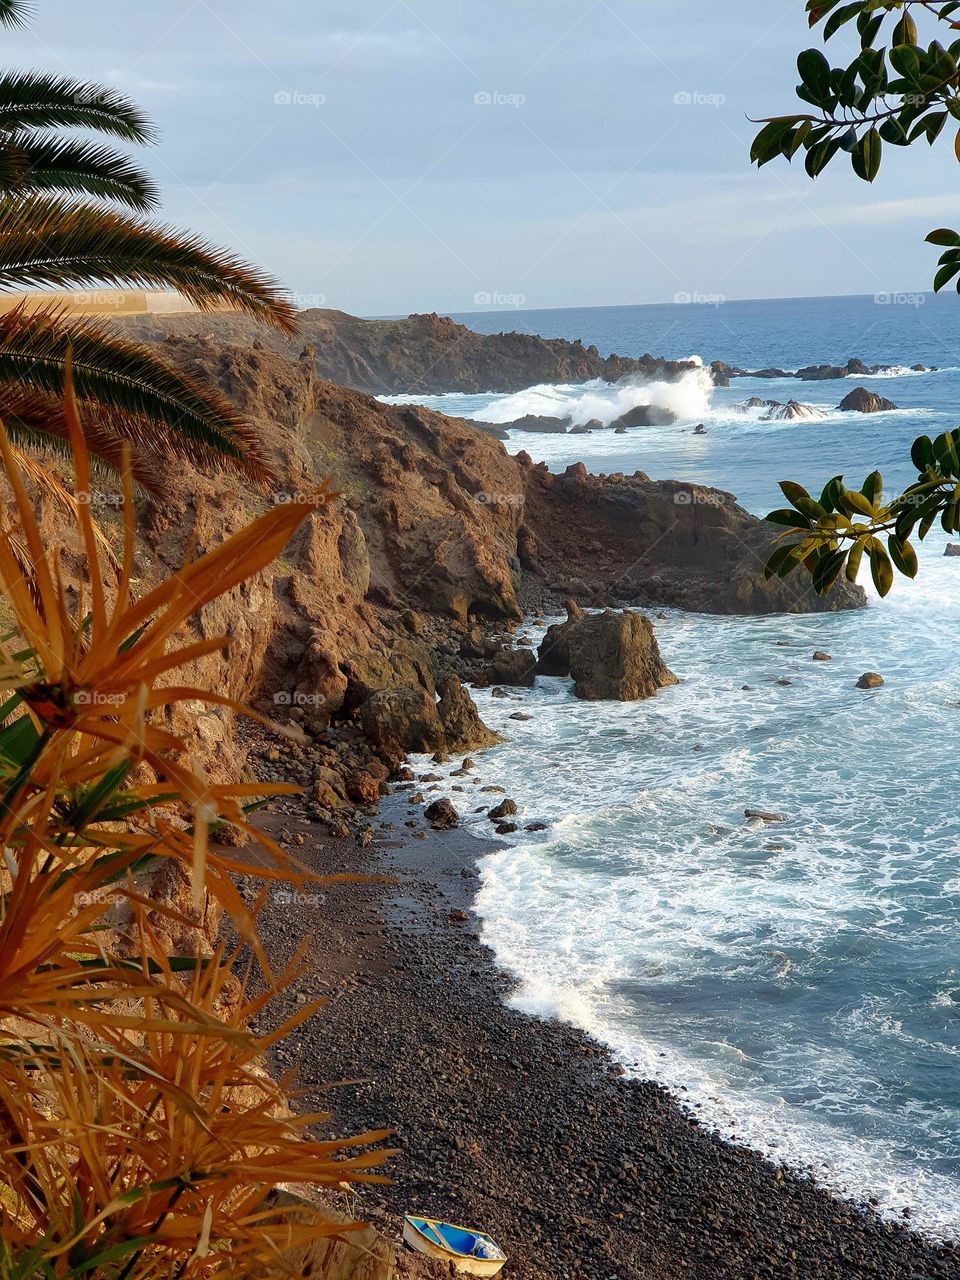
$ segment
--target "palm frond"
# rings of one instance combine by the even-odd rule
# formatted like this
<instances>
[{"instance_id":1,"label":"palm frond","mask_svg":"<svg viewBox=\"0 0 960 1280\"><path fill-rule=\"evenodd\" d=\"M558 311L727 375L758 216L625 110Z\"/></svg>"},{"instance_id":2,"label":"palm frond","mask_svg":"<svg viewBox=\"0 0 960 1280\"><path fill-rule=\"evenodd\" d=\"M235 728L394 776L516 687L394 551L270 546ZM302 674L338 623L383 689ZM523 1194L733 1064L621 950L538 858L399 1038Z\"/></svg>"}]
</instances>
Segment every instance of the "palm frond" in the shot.
<instances>
[{"instance_id":1,"label":"palm frond","mask_svg":"<svg viewBox=\"0 0 960 1280\"><path fill-rule=\"evenodd\" d=\"M155 141L155 129L139 108L123 94L95 83L36 70L4 72L0 77L0 129L7 130L37 128L87 128L143 144ZM25 7L16 0L0 0L0 5L5 5L7 14L16 13L22 24ZM12 25L9 18L5 19L0 8L0 21Z\"/></svg>"},{"instance_id":2,"label":"palm frond","mask_svg":"<svg viewBox=\"0 0 960 1280\"><path fill-rule=\"evenodd\" d=\"M65 365L71 352L75 387L80 401L94 403L93 435L89 441L97 455L113 465L123 439L129 442L149 470L149 460L166 452L188 458L202 466L235 464L257 481L267 481L273 474L261 436L226 399L201 387L186 374L174 370L145 348L109 333L95 321L71 317L56 309L31 313L23 304L0 317L0 388L7 386L9 395L24 390L44 398L63 398ZM41 402L21 401L21 429L65 439L62 412L44 423Z\"/></svg>"},{"instance_id":3,"label":"palm frond","mask_svg":"<svg viewBox=\"0 0 960 1280\"><path fill-rule=\"evenodd\" d=\"M50 393L34 392L16 383L0 384L0 417L13 443L20 449L29 449L41 455L48 454L64 460L69 459L69 427L65 416L62 397ZM164 473L159 457L135 447L137 442L129 434L130 417L89 400L84 406L83 426L86 443L94 465L107 474L119 471L123 464L125 442L133 446L130 463L134 480L141 489L158 495L162 490Z\"/></svg>"},{"instance_id":4,"label":"palm frond","mask_svg":"<svg viewBox=\"0 0 960 1280\"><path fill-rule=\"evenodd\" d=\"M0 25L11 27L22 27L26 25L27 21L32 15L31 7L21 0L0 0Z\"/></svg>"},{"instance_id":5,"label":"palm frond","mask_svg":"<svg viewBox=\"0 0 960 1280\"><path fill-rule=\"evenodd\" d=\"M290 334L295 328L295 311L272 279L228 252L205 243L200 237L180 233L164 225L148 224L102 207L73 203L61 197L34 195L0 206L0 289L65 288L109 282L122 287L161 287L177 289L201 310L212 310L224 305L239 310Z\"/></svg>"},{"instance_id":6,"label":"palm frond","mask_svg":"<svg viewBox=\"0 0 960 1280\"><path fill-rule=\"evenodd\" d=\"M151 178L127 157L111 148L71 138L48 137L41 133L22 131L0 136L0 194L21 195L34 190L56 191L117 201L139 212L147 212L159 204L159 193Z\"/></svg>"}]
</instances>

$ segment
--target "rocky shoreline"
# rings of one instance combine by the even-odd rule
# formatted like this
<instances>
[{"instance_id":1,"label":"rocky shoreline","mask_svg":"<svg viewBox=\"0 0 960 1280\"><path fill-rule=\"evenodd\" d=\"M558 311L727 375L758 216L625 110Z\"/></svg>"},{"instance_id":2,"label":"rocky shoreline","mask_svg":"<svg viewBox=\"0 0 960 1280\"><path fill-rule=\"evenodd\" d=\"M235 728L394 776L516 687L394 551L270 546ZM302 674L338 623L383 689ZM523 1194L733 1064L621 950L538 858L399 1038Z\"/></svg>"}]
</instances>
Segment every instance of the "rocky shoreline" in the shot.
<instances>
[{"instance_id":1,"label":"rocky shoreline","mask_svg":"<svg viewBox=\"0 0 960 1280\"><path fill-rule=\"evenodd\" d=\"M325 993L331 1004L278 1050L275 1068L299 1073L306 1107L332 1111L337 1133L393 1125L401 1151L390 1186L365 1190L357 1211L396 1239L401 1212L419 1210L488 1227L513 1255L508 1274L522 1280L657 1280L661 1277L947 1277L958 1273L957 1250L930 1244L707 1132L659 1086L623 1080L605 1050L568 1026L525 1017L505 1005L511 986L481 942L471 907L483 845L460 831L432 831L404 756L409 750L466 751L491 741L463 684L529 684L535 660L514 639L524 614L554 612L565 599L588 608L671 605L703 612L750 614L863 607L863 592L848 585L822 600L803 582L765 581L762 568L776 533L720 491L636 474L591 476L581 464L557 475L463 422L414 406L387 405L319 378L317 350L281 353L237 333L179 332L172 316L155 333L170 361L229 395L269 441L277 488L259 496L235 480L182 467L150 506L137 571L148 582L155 562L178 565L187 545L211 546L269 501L294 501L328 475L339 496L313 515L279 561L197 620L195 638L229 634L239 661L212 654L197 665L196 681L228 692L301 729L298 742L237 731L231 717L207 712L190 725L194 747L215 776L235 776L246 756L257 777L303 782L305 800L279 803L263 818L296 856L319 871L393 877L397 882L326 885L320 894L268 893L262 921L270 958L277 966L308 936L310 971L289 993L290 1007ZM571 630L557 650L585 697L639 695L670 678L657 661L650 624L631 620L636 661L622 647L623 614L596 650L623 660L620 669L595 672ZM523 378L539 359L580 359L566 347L533 349ZM199 928L171 939L171 952L210 943ZM494 348L476 348L475 374ZM203 316L210 328L239 322Z\"/></svg>"},{"instance_id":2,"label":"rocky shoreline","mask_svg":"<svg viewBox=\"0 0 960 1280\"><path fill-rule=\"evenodd\" d=\"M271 893L260 921L271 962L280 965L303 938L311 938L308 972L286 996L290 1007L325 994L330 1000L278 1054L276 1069L293 1072L305 1091L301 1106L330 1110L335 1133L359 1132L375 1124L393 1127L400 1154L390 1164L391 1184L364 1189L355 1211L397 1241L402 1213L422 1211L488 1228L511 1254L506 1274L519 1280L763 1280L946 1280L960 1271L959 1249L926 1241L903 1225L828 1194L807 1177L780 1169L752 1151L723 1142L659 1085L625 1079L602 1047L566 1024L529 1017L506 1006L512 985L483 943L471 905L479 880L476 862L499 847L459 831L435 832L425 826L419 806L399 792L385 802L370 841L330 840L296 811L265 815L265 821L317 872L391 877L392 883L338 883L292 904ZM437 1274L407 1258L410 1275Z\"/></svg>"}]
</instances>

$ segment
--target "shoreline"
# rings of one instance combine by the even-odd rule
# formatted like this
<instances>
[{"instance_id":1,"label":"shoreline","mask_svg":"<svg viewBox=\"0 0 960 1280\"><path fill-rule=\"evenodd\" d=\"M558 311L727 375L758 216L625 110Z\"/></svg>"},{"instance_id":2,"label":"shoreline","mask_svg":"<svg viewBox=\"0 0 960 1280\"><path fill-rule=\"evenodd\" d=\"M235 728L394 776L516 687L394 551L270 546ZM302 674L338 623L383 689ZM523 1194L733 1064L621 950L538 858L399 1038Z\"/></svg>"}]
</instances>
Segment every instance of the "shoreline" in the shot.
<instances>
[{"instance_id":1,"label":"shoreline","mask_svg":"<svg viewBox=\"0 0 960 1280\"><path fill-rule=\"evenodd\" d=\"M395 884L352 882L323 887L316 902L267 901L260 923L270 962L280 964L309 933L314 939L304 977L282 997L290 1012L302 1001L329 994L330 1002L282 1046L273 1066L295 1072L305 1108L331 1110L333 1134L390 1126L401 1154L388 1164L391 1186L361 1188L356 1213L398 1241L403 1212L421 1212L489 1230L511 1257L505 1273L520 1280L673 1280L677 1277L808 1277L812 1280L955 1276L960 1270L960 1246L935 1242L827 1191L809 1177L776 1166L754 1150L733 1145L702 1125L662 1085L626 1078L606 1048L570 1025L521 1013L505 1004L513 985L482 941L472 905L480 879L478 862L501 845L460 829L436 833L423 825L420 807L398 792L382 803L371 844L335 839L291 812L264 815L272 830L289 832L296 854L317 871L393 877Z\"/></svg>"}]
</instances>

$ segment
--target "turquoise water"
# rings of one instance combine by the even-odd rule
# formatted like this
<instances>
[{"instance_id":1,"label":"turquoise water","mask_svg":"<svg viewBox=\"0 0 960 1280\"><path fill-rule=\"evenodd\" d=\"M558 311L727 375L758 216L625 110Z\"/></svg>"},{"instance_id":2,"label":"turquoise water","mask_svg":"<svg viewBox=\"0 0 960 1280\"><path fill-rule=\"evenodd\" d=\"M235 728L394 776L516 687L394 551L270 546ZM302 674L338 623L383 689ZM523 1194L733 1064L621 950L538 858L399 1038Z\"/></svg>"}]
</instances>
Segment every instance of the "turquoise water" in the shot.
<instances>
[{"instance_id":1,"label":"turquoise water","mask_svg":"<svg viewBox=\"0 0 960 1280\"><path fill-rule=\"evenodd\" d=\"M956 743L960 734L960 559L943 558L944 535L931 534L917 583L898 581L892 596L857 614L725 620L671 611L655 623L662 652L682 682L651 701L627 705L577 703L565 681L546 679L507 702L476 691L483 715L509 739L480 758L484 779L506 786L526 820L545 819L548 832L510 836L508 848L484 861L480 906L486 939L521 982L516 1000L530 1010L567 1017L612 1044L630 1071L664 1080L721 1130L791 1163L811 1167L827 1183L950 1236L960 1234L960 768ZM602 349L794 368L817 360L941 364L939 374L903 373L867 382L902 408L873 418L834 412L851 383L743 382L712 392L697 375L654 398L680 395L681 421L670 427L578 436L519 435L508 443L559 469L579 459L596 471L633 470L721 485L758 513L778 504L777 479L789 477L817 487L836 471L858 481L877 464L893 484L909 479L908 444L921 430L932 434L960 421L960 303L954 296L911 307L859 299L590 310L469 317L477 329L516 328L596 342ZM507 420L521 413L611 407L623 390L595 386L536 388L516 396L434 397L426 402L452 411ZM733 412L733 403L753 394L811 402L825 415L813 421L768 424ZM769 826L744 819L745 807L779 811L787 821ZM865 669L883 673L884 688L864 693L853 686ZM810 660L817 647L834 655L829 664ZM532 720L508 719L522 704Z\"/></svg>"}]
</instances>

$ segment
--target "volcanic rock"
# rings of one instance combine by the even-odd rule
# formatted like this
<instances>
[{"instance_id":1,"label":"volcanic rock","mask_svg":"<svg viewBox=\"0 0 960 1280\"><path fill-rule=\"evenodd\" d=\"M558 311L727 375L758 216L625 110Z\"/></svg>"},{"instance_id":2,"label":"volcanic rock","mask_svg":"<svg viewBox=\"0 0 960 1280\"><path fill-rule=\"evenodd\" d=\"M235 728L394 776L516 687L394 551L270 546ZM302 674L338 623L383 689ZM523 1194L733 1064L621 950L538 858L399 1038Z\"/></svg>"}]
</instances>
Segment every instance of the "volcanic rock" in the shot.
<instances>
[{"instance_id":1,"label":"volcanic rock","mask_svg":"<svg viewBox=\"0 0 960 1280\"><path fill-rule=\"evenodd\" d=\"M759 397L753 396L742 402L737 403L733 407L736 412L746 412L750 410L758 408L771 409L781 407L781 402L771 399L766 399Z\"/></svg>"},{"instance_id":2,"label":"volcanic rock","mask_svg":"<svg viewBox=\"0 0 960 1280\"><path fill-rule=\"evenodd\" d=\"M862 387L858 387L847 395L840 403L839 409L846 412L874 413L894 410L898 407L892 402Z\"/></svg>"},{"instance_id":3,"label":"volcanic rock","mask_svg":"<svg viewBox=\"0 0 960 1280\"><path fill-rule=\"evenodd\" d=\"M488 815L491 821L497 821L517 814L517 805L512 799L508 798L495 807L489 810Z\"/></svg>"},{"instance_id":4,"label":"volcanic rock","mask_svg":"<svg viewBox=\"0 0 960 1280\"><path fill-rule=\"evenodd\" d=\"M749 819L761 821L767 823L781 823L787 820L785 815L756 809L746 808L744 812L745 817Z\"/></svg>"},{"instance_id":5,"label":"volcanic rock","mask_svg":"<svg viewBox=\"0 0 960 1280\"><path fill-rule=\"evenodd\" d=\"M693 362L665 360L646 354L637 359L614 355L603 357L593 345L520 333L481 334L438 314L421 314L393 320L366 320L333 309L305 309L297 315L297 338L289 338L235 313L118 317L115 324L125 335L157 343L168 337L200 337L213 344L233 344L248 348L258 340L266 356L272 353L296 359L307 342L310 365L318 376L346 387L374 394L437 394L449 391L479 393L493 389L513 393L540 384L583 383L597 378L612 384L627 376L648 381L676 381L697 367Z\"/></svg>"},{"instance_id":6,"label":"volcanic rock","mask_svg":"<svg viewBox=\"0 0 960 1280\"><path fill-rule=\"evenodd\" d=\"M459 815L450 800L446 798L441 798L432 802L424 811L424 817L431 827L437 830L445 830L455 828L459 825Z\"/></svg>"},{"instance_id":7,"label":"volcanic rock","mask_svg":"<svg viewBox=\"0 0 960 1280\"><path fill-rule=\"evenodd\" d=\"M474 419L467 419L474 428L499 440L509 440L509 431L506 425Z\"/></svg>"},{"instance_id":8,"label":"volcanic rock","mask_svg":"<svg viewBox=\"0 0 960 1280\"><path fill-rule=\"evenodd\" d=\"M800 403L795 400L791 400L784 404L773 404L766 413L762 415L761 421L815 419L824 418L824 413L812 406Z\"/></svg>"},{"instance_id":9,"label":"volcanic rock","mask_svg":"<svg viewBox=\"0 0 960 1280\"><path fill-rule=\"evenodd\" d=\"M529 608L554 607L570 593L588 602L596 599L599 586L604 586L617 603L653 607L666 605L712 613L759 614L782 612L816 612L861 607L867 602L863 590L841 578L831 592L822 598L814 592L806 575L766 580L762 569L777 542L778 530L744 511L730 493L674 481L651 481L646 474L593 476L580 463L555 476L543 465L534 466L518 457L524 471L524 523L536 531L541 579L523 578L522 599ZM604 549L597 555L586 550L595 541ZM540 671L554 675L545 665L541 655Z\"/></svg>"},{"instance_id":10,"label":"volcanic rock","mask_svg":"<svg viewBox=\"0 0 960 1280\"><path fill-rule=\"evenodd\" d=\"M856 687L860 689L872 689L880 687L884 684L884 680L882 676L875 672L866 672L858 679Z\"/></svg>"},{"instance_id":11,"label":"volcanic rock","mask_svg":"<svg viewBox=\"0 0 960 1280\"><path fill-rule=\"evenodd\" d=\"M556 433L565 433L569 424L569 419L552 416L530 414L503 424L508 431L518 431Z\"/></svg>"},{"instance_id":12,"label":"volcanic rock","mask_svg":"<svg viewBox=\"0 0 960 1280\"><path fill-rule=\"evenodd\" d=\"M490 679L498 684L516 687L533 687L536 661L534 654L527 649L514 649L504 648L495 657L490 670Z\"/></svg>"},{"instance_id":13,"label":"volcanic rock","mask_svg":"<svg viewBox=\"0 0 960 1280\"><path fill-rule=\"evenodd\" d=\"M499 735L489 729L483 724L473 700L456 675L448 673L438 685L440 699L437 710L442 732L443 744L448 751L457 751L477 749L493 745L501 740ZM463 767L468 768L465 760Z\"/></svg>"},{"instance_id":14,"label":"volcanic rock","mask_svg":"<svg viewBox=\"0 0 960 1280\"><path fill-rule=\"evenodd\" d=\"M434 697L422 686L401 686L376 691L360 706L360 719L367 737L386 760L399 761L409 752L431 752L448 747Z\"/></svg>"},{"instance_id":15,"label":"volcanic rock","mask_svg":"<svg viewBox=\"0 0 960 1280\"><path fill-rule=\"evenodd\" d=\"M540 661L550 674L569 675L574 679L576 696L588 700L632 700L654 696L659 688L677 683L677 679L662 662L651 623L639 613L608 611L583 617L549 629L540 648Z\"/></svg>"},{"instance_id":16,"label":"volcanic rock","mask_svg":"<svg viewBox=\"0 0 960 1280\"><path fill-rule=\"evenodd\" d=\"M847 367L825 364L819 364L798 369L795 376L801 380L813 381L834 380L847 377L850 371ZM858 367L856 371L862 374L868 371L863 367Z\"/></svg>"},{"instance_id":17,"label":"volcanic rock","mask_svg":"<svg viewBox=\"0 0 960 1280\"><path fill-rule=\"evenodd\" d=\"M615 429L656 425L668 425L677 421L677 416L670 410L658 405L648 404L635 406L608 424Z\"/></svg>"}]
</instances>

